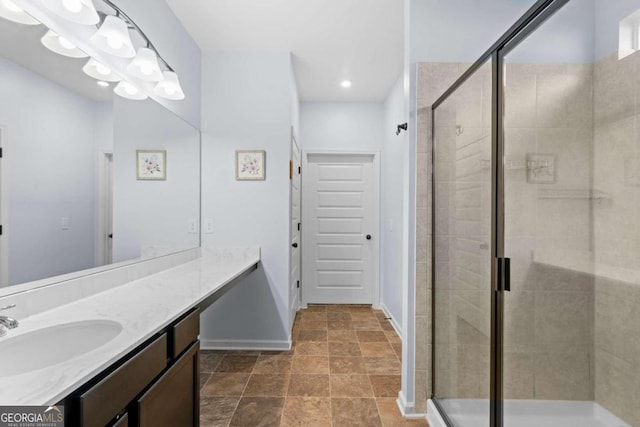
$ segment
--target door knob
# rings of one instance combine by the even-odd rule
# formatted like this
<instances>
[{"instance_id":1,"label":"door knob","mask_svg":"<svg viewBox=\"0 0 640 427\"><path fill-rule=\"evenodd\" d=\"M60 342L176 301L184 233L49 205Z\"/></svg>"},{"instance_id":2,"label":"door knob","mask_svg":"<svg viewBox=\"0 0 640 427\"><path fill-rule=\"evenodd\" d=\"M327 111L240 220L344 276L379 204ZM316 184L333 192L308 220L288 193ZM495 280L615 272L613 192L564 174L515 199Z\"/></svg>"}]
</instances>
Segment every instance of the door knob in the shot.
<instances>
[{"instance_id":1,"label":"door knob","mask_svg":"<svg viewBox=\"0 0 640 427\"><path fill-rule=\"evenodd\" d=\"M292 246L293 248L297 248L298 247L298 243L293 243Z\"/></svg>"},{"instance_id":2,"label":"door knob","mask_svg":"<svg viewBox=\"0 0 640 427\"><path fill-rule=\"evenodd\" d=\"M370 235L366 235L366 239L369 240L373 239L372 238L372 236Z\"/></svg>"}]
</instances>

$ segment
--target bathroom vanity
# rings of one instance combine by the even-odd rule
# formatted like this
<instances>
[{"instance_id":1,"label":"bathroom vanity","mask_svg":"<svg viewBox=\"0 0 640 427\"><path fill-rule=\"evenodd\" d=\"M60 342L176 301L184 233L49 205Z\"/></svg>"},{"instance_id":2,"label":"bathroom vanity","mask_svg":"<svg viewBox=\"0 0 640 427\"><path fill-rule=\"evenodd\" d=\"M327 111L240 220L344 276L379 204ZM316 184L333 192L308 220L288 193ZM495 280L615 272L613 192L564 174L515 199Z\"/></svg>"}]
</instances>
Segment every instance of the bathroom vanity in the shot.
<instances>
[{"instance_id":1,"label":"bathroom vanity","mask_svg":"<svg viewBox=\"0 0 640 427\"><path fill-rule=\"evenodd\" d=\"M0 353L11 362L0 368L0 405L64 405L66 425L87 427L122 426L162 426L173 427L198 425L199 409L199 314L259 267L260 248L198 248L199 258L159 272L82 297L65 304L29 314L24 307L37 307L52 294L65 295L67 299L74 299L75 292L88 293L88 289L69 283L62 283L20 294L0 298L0 305L14 304L23 310L22 316L16 315L21 325L0 340ZM118 269L96 277L93 282L117 282ZM145 269L144 265L134 264L124 269Z\"/></svg>"},{"instance_id":2,"label":"bathroom vanity","mask_svg":"<svg viewBox=\"0 0 640 427\"><path fill-rule=\"evenodd\" d=\"M65 419L68 426L100 427L108 425L127 426L192 426L197 425L199 410L199 371L198 366L199 344L199 309L196 308L147 341L138 348L108 368L74 392L62 402L65 408Z\"/></svg>"}]
</instances>

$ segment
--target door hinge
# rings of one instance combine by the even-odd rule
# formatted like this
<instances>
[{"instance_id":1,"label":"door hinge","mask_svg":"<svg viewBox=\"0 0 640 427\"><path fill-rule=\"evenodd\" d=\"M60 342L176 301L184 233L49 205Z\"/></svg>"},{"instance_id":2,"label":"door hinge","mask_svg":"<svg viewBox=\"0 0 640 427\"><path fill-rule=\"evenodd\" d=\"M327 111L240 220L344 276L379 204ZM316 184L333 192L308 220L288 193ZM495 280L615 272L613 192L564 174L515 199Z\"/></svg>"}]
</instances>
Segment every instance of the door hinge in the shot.
<instances>
[{"instance_id":1,"label":"door hinge","mask_svg":"<svg viewBox=\"0 0 640 427\"><path fill-rule=\"evenodd\" d=\"M3 235L3 227L4 226L0 225L0 235Z\"/></svg>"},{"instance_id":2,"label":"door hinge","mask_svg":"<svg viewBox=\"0 0 640 427\"><path fill-rule=\"evenodd\" d=\"M3 149L4 148L0 147L0 158L3 158Z\"/></svg>"},{"instance_id":3,"label":"door hinge","mask_svg":"<svg viewBox=\"0 0 640 427\"><path fill-rule=\"evenodd\" d=\"M509 292L511 291L510 280L510 258L498 258L498 291L502 291Z\"/></svg>"},{"instance_id":4,"label":"door hinge","mask_svg":"<svg viewBox=\"0 0 640 427\"><path fill-rule=\"evenodd\" d=\"M299 165L298 169L298 173L301 174L301 168Z\"/></svg>"},{"instance_id":5,"label":"door hinge","mask_svg":"<svg viewBox=\"0 0 640 427\"><path fill-rule=\"evenodd\" d=\"M298 280L296 284L297 288L300 288L300 281Z\"/></svg>"},{"instance_id":6,"label":"door hinge","mask_svg":"<svg viewBox=\"0 0 640 427\"><path fill-rule=\"evenodd\" d=\"M297 230L300 231L301 229L301 223L298 223L297 226Z\"/></svg>"}]
</instances>

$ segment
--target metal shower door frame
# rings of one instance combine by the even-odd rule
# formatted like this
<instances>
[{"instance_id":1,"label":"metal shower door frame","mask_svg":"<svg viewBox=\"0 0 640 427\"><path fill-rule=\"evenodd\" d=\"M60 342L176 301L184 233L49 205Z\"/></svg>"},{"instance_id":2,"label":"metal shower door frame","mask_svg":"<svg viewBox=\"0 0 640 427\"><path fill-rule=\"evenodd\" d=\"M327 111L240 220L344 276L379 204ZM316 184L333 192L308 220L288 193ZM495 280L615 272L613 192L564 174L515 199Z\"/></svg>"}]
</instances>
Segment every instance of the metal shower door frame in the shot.
<instances>
[{"instance_id":1,"label":"metal shower door frame","mask_svg":"<svg viewBox=\"0 0 640 427\"><path fill-rule=\"evenodd\" d=\"M539 0L468 69L432 105L431 117L432 163L436 158L435 118L437 108L442 104L487 62L492 61L492 132L491 139L492 147L491 170L492 177L491 248L492 257L491 268L491 321L490 396L490 427L504 427L504 388L503 384L504 368L503 356L504 340L504 293L509 291L509 273L504 241L505 230L504 221L505 216L504 195L504 161L505 144L504 135L504 61L506 55L540 27L549 18L572 0ZM435 312L436 296L435 258L436 254L436 211L434 198L432 205L432 316ZM432 323L432 388L434 392L437 376L435 364L436 358L436 320L434 315ZM431 398L448 427L455 427L439 403L435 392ZM432 197L435 198L435 164L431 167Z\"/></svg>"}]
</instances>

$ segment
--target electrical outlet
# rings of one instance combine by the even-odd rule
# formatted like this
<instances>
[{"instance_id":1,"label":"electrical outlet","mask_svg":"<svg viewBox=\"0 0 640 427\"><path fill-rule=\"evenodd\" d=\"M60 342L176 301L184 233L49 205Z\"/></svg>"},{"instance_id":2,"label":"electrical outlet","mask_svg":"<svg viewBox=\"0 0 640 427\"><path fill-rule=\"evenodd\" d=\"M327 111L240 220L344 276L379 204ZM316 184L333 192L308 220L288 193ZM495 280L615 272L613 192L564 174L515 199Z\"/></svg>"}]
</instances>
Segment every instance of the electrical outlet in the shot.
<instances>
[{"instance_id":1,"label":"electrical outlet","mask_svg":"<svg viewBox=\"0 0 640 427\"><path fill-rule=\"evenodd\" d=\"M214 232L214 223L213 218L205 218L204 223L204 232L207 234L213 234Z\"/></svg>"},{"instance_id":2,"label":"electrical outlet","mask_svg":"<svg viewBox=\"0 0 640 427\"><path fill-rule=\"evenodd\" d=\"M67 217L62 217L61 220L61 229L64 230L68 230L69 228L69 218Z\"/></svg>"},{"instance_id":3,"label":"electrical outlet","mask_svg":"<svg viewBox=\"0 0 640 427\"><path fill-rule=\"evenodd\" d=\"M190 219L188 223L188 231L189 233L194 234L198 233L198 220L196 219Z\"/></svg>"}]
</instances>

